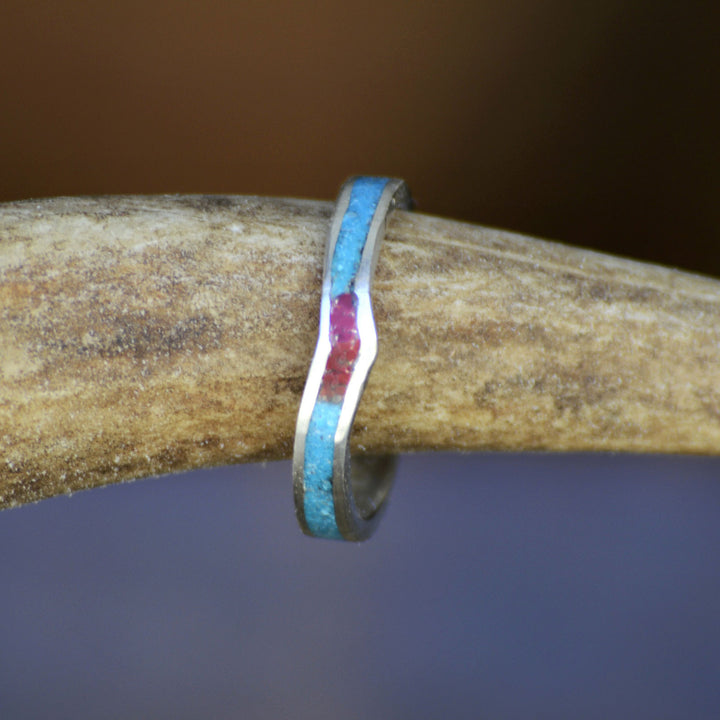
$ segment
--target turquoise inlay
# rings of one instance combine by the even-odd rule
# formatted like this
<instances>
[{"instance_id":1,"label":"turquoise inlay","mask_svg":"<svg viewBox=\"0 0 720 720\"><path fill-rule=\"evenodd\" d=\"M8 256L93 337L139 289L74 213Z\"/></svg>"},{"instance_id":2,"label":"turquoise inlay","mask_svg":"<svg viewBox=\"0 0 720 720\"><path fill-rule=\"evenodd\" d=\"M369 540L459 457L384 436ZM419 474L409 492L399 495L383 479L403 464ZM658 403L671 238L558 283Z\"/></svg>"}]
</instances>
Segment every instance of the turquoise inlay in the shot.
<instances>
[{"instance_id":1,"label":"turquoise inlay","mask_svg":"<svg viewBox=\"0 0 720 720\"><path fill-rule=\"evenodd\" d=\"M355 179L351 192L349 205L343 218L336 243L331 265L332 297L350 291L358 269L372 218L383 191L389 180L381 177L360 177Z\"/></svg>"},{"instance_id":2,"label":"turquoise inlay","mask_svg":"<svg viewBox=\"0 0 720 720\"><path fill-rule=\"evenodd\" d=\"M336 539L342 539L335 520L332 485L332 476L335 433L337 429L341 407L341 403L337 403L318 400L314 406L305 443L304 472L304 510L306 522L310 530L315 536Z\"/></svg>"},{"instance_id":3,"label":"turquoise inlay","mask_svg":"<svg viewBox=\"0 0 720 720\"><path fill-rule=\"evenodd\" d=\"M313 409L305 443L304 472L304 509L306 525L315 536L334 539L342 539L335 518L332 482L332 474L334 451L334 439L343 402L330 402L318 399ZM386 178L360 177L354 180L348 207L341 224L331 263L331 298L352 290L373 216L383 191L390 180Z\"/></svg>"}]
</instances>

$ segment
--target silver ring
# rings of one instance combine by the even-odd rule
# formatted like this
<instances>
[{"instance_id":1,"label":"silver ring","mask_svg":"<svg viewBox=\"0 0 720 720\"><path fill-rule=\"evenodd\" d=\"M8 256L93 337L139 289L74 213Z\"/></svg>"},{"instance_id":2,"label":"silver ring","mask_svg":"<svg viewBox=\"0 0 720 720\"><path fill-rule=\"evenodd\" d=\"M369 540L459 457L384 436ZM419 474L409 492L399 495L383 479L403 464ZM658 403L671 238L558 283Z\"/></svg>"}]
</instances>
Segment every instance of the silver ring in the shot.
<instances>
[{"instance_id":1,"label":"silver ring","mask_svg":"<svg viewBox=\"0 0 720 720\"><path fill-rule=\"evenodd\" d=\"M297 420L293 460L293 477L296 514L303 533L318 537L359 541L369 537L377 524L392 483L395 461L393 456L354 458L351 473L349 445L350 433L363 390L377 355L377 333L371 307L370 289L388 214L394 208L409 209L412 200L403 180L374 177L355 177L344 184L338 197L326 247L318 342L308 375Z\"/></svg>"}]
</instances>

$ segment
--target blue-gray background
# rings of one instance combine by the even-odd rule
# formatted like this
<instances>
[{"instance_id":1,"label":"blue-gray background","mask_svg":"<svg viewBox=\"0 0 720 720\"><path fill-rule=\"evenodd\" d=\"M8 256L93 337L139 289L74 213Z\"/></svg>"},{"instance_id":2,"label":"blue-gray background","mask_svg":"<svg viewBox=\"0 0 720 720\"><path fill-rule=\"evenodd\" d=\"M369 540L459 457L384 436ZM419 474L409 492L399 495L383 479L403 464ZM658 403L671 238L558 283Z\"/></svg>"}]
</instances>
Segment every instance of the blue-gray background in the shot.
<instances>
[{"instance_id":1,"label":"blue-gray background","mask_svg":"<svg viewBox=\"0 0 720 720\"><path fill-rule=\"evenodd\" d=\"M716 718L720 712L720 460L698 458L523 455L439 455L403 457L392 500L377 536L359 546L304 538L294 524L288 463L217 469L86 492L0 513L0 718L21 718L442 718Z\"/></svg>"}]
</instances>

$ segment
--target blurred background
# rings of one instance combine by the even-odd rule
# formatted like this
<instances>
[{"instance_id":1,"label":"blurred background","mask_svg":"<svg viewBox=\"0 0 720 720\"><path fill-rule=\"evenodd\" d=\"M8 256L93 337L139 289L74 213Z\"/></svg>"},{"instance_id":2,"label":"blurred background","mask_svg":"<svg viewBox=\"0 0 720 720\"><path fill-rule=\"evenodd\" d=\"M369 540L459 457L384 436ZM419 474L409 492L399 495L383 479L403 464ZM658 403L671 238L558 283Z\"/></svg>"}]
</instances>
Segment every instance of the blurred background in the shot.
<instances>
[{"instance_id":1,"label":"blurred background","mask_svg":"<svg viewBox=\"0 0 720 720\"><path fill-rule=\"evenodd\" d=\"M218 469L89 492L0 513L0 718L436 718L717 717L720 712L720 508L719 459L488 454L473 456L432 455L404 457L386 520L371 543L349 547L302 538L294 523L288 463ZM5 0L0 8L0 201L57 195L188 192L278 195L333 199L344 177L358 172L406 178L422 211L719 275L720 163L720 6L706 2L590 1L306 2L123 2Z\"/></svg>"}]
</instances>

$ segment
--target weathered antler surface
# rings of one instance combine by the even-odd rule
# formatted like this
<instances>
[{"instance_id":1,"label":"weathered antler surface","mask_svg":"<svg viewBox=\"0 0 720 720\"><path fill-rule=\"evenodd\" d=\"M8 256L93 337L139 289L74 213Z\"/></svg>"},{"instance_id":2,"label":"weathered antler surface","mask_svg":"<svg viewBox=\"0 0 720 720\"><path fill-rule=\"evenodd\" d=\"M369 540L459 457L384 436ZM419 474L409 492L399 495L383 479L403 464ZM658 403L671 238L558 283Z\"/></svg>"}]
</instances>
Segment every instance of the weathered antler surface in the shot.
<instances>
[{"instance_id":1,"label":"weathered antler surface","mask_svg":"<svg viewBox=\"0 0 720 720\"><path fill-rule=\"evenodd\" d=\"M324 242L332 209L331 203L242 197L167 196L149 197L64 198L0 205L0 508L117 481L205 466L290 457L297 409L316 338ZM355 423L354 447L372 452L450 449L616 450L644 452L720 453L720 283L715 280L425 215L397 212L391 219L374 281L374 305L380 340L379 356Z\"/></svg>"}]
</instances>

